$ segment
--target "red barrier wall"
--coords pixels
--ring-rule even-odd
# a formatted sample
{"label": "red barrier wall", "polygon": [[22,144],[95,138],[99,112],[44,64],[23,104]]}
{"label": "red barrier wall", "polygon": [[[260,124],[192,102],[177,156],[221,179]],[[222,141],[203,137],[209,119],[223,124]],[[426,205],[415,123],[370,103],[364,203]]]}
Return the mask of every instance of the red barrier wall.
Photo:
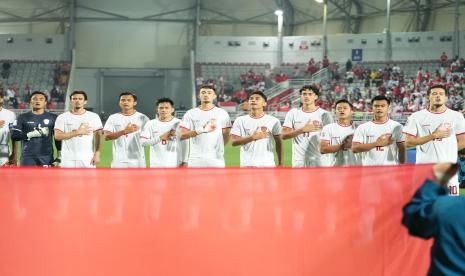
{"label": "red barrier wall", "polygon": [[107,169],[85,170],[49,169],[0,169],[0,275],[10,276],[29,275],[43,276],[124,275],[287,275],[425,275],[428,267],[430,243],[409,236],[401,224],[401,209],[424,179],[430,172],[431,166],[407,166],[396,167],[287,169],[225,169],[129,170]]}

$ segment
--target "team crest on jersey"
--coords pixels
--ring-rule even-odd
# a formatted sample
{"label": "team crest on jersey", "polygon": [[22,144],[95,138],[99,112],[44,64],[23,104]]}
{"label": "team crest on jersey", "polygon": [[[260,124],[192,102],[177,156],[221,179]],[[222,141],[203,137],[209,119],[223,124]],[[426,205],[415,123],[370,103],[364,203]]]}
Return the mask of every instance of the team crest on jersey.
{"label": "team crest on jersey", "polygon": [[43,121],[45,125],[48,125],[50,121],[49,119],[44,119]]}

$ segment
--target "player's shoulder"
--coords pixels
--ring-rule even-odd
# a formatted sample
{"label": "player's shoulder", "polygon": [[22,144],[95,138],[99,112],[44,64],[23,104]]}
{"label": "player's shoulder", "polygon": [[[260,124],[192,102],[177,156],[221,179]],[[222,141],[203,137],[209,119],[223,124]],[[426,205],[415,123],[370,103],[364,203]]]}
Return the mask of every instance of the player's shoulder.
{"label": "player's shoulder", "polygon": [[388,122],[390,125],[395,126],[402,126],[402,124],[394,120],[390,119],[389,118]]}
{"label": "player's shoulder", "polygon": [[69,111],[66,111],[62,113],[57,116],[57,118],[61,118],[60,119],[69,117],[73,114]]}
{"label": "player's shoulder", "polygon": [[215,106],[212,110],[215,112],[216,112],[224,116],[228,116],[229,118],[229,114],[225,109],[218,107]]}
{"label": "player's shoulder", "polygon": [[280,120],[274,116],[273,115],[265,114],[265,118],[269,121],[273,122],[274,123],[279,122],[280,124]]}

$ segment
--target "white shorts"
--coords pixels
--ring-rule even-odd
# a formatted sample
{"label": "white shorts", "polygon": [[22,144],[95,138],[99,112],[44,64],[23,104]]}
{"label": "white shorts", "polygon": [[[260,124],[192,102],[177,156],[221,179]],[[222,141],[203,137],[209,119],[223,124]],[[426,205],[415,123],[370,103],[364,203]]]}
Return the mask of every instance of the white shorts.
{"label": "white shorts", "polygon": [[219,168],[223,168],[225,167],[225,163],[224,159],[220,159],[202,158],[198,158],[194,159],[189,159],[188,162],[188,167],[191,168],[204,168],[208,167]]}
{"label": "white shorts", "polygon": [[77,160],[62,160],[60,167],[65,168],[96,168],[96,166],[90,164],[90,159],[89,161]]}
{"label": "white shorts", "polygon": [[292,167],[295,168],[313,167],[318,167],[322,166],[320,160],[315,160],[307,159],[305,160],[292,160]]}
{"label": "white shorts", "polygon": [[145,159],[144,161],[140,160],[135,160],[137,161],[112,161],[111,164],[111,168],[146,168]]}

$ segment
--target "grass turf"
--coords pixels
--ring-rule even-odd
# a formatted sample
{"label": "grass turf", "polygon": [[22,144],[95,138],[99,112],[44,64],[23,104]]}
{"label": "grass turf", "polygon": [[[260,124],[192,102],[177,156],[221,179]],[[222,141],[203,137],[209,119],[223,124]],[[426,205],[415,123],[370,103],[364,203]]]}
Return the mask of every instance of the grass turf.
{"label": "grass turf", "polygon": [[[239,153],[240,151],[240,147],[235,147],[231,146],[231,143],[227,143],[229,144],[225,148],[225,161],[227,167],[238,167],[240,164],[240,157]],[[112,155],[112,150],[111,141],[104,141],[103,149],[101,156],[101,162],[97,167],[110,167]],[[292,153],[291,144],[291,140],[285,140],[283,144],[285,145],[283,150],[284,154],[284,162],[285,166],[291,166],[291,151]],[[147,146],[145,149],[147,168],[149,165],[149,149]]]}

